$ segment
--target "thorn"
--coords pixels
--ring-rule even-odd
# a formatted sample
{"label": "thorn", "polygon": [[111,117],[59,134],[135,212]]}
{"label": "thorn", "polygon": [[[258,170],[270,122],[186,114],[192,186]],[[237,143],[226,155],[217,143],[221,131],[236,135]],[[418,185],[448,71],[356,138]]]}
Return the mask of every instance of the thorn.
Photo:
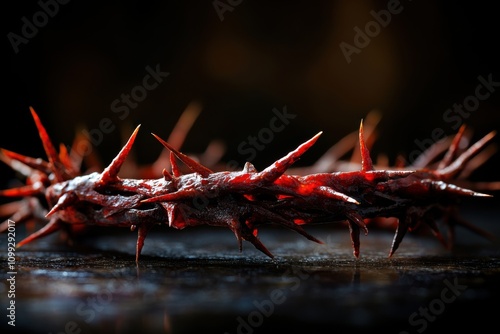
{"label": "thorn", "polygon": [[201,112],[202,108],[201,104],[194,101],[190,102],[181,115],[170,134],[167,141],[172,144],[171,146],[179,150],[181,147],[189,131],[198,117]]}
{"label": "thorn", "polygon": [[360,234],[360,230],[358,225],[354,222],[349,219],[348,222],[351,240],[353,251],[353,255],[357,258],[359,258],[360,248],[360,237],[359,239]]}
{"label": "thorn", "polygon": [[46,215],[45,217],[49,217],[58,211],[59,211],[67,207],[76,201],[76,198],[74,194],[70,193],[66,193],[61,196],[56,204],[51,209]]}
{"label": "thorn", "polygon": [[265,183],[272,183],[283,174],[284,174],[289,167],[294,163],[317,141],[319,137],[323,132],[321,131],[310,139],[289,153],[284,157],[278,160],[268,167],[261,172],[255,174],[255,178],[260,180]]}
{"label": "thorn", "polygon": [[430,182],[432,186],[435,190],[457,195],[463,196],[482,197],[493,197],[493,195],[478,192],[460,187],[453,184],[450,184],[443,181],[430,181]]}
{"label": "thorn", "polygon": [[253,208],[258,216],[258,218],[264,220],[268,220],[282,225],[288,228],[297,232],[308,239],[319,244],[323,244],[323,242],[308,233],[299,225],[292,221],[290,221],[270,210],[257,206]]}
{"label": "thorn", "polygon": [[443,236],[439,230],[439,229],[435,221],[429,218],[425,218],[425,223],[429,226],[431,230],[434,235],[439,241],[446,249],[451,249],[451,245],[448,244]]}
{"label": "thorn", "polygon": [[36,232],[30,235],[18,243],[16,244],[16,248],[22,247],[22,246],[42,237],[46,236],[55,232],[61,229],[62,227],[61,221],[58,219],[52,219],[42,228]]}
{"label": "thorn", "polygon": [[35,184],[23,186],[15,188],[10,189],[0,190],[0,196],[7,197],[26,197],[31,196],[38,195],[43,193],[43,187],[41,183],[42,182],[36,182]]}
{"label": "thorn", "polygon": [[[181,115],[166,141],[171,144],[171,146],[179,150],[184,142],[187,135],[191,129],[195,121],[198,117],[201,112],[202,107],[200,103],[196,102],[191,102],[184,110]],[[152,165],[152,175],[157,175],[165,166],[169,164],[169,157],[166,156],[171,153],[166,149],[163,149],[156,161]]]}
{"label": "thorn", "polygon": [[58,182],[64,181],[63,171],[61,169],[61,162],[55,149],[45,129],[33,107],[29,107],[39,133],[43,146],[48,158],[49,162],[51,165],[51,169],[55,177]]}
{"label": "thorn", "polygon": [[408,229],[408,225],[406,221],[407,220],[404,220],[398,219],[398,226],[395,233],[391,247],[389,255],[389,258],[392,257],[394,253],[395,253],[404,237]]}
{"label": "thorn", "polygon": [[242,228],[239,222],[235,220],[232,220],[229,226],[235,235],[236,238],[238,242],[239,253],[240,252],[241,254],[242,250],[242,239],[241,230]]}
{"label": "thorn", "polygon": [[127,142],[110,164],[102,173],[100,181],[100,184],[103,185],[113,181],[117,180],[118,174],[120,169],[131,150],[136,137],[140,127],[140,125],[138,125],[130,137]]}
{"label": "thorn", "polygon": [[255,236],[251,233],[247,234],[249,235],[245,234],[244,239],[252,243],[256,249],[257,249],[272,259],[274,258],[274,256],[264,245],[260,240],[260,239]]}
{"label": "thorn", "polygon": [[173,227],[177,229],[181,229],[185,227],[187,224],[185,220],[186,216],[187,213],[181,211],[178,204],[174,203],[161,203],[161,205],[167,212],[168,219],[168,223],[169,227]]}
{"label": "thorn", "polygon": [[181,171],[180,170],[175,156],[173,152],[170,151],[169,155],[171,168],[172,170],[172,174],[174,177],[178,177],[182,175]]}
{"label": "thorn", "polygon": [[10,159],[18,161],[32,169],[40,171],[48,175],[52,172],[50,164],[43,160],[30,157],[26,156],[4,149],[0,149],[0,159],[3,161],[13,169],[17,171],[26,176],[28,176],[32,174],[32,170],[28,175],[26,175],[25,171],[18,168],[8,159]]}
{"label": "thorn", "polygon": [[165,168],[162,171],[162,175],[163,175],[165,180],[168,181],[172,181],[173,177]]}
{"label": "thorn", "polygon": [[319,186],[315,188],[315,192],[321,195],[323,195],[330,198],[339,200],[351,203],[358,205],[360,204],[357,200],[340,192],[335,191],[335,190],[330,187],[326,186]]}
{"label": "thorn", "polygon": [[438,174],[445,178],[451,178],[464,169],[467,162],[480,152],[483,147],[493,139],[496,134],[496,131],[492,131],[481,139],[471,146],[456,159],[446,167],[442,169],[437,171]]}
{"label": "thorn", "polygon": [[483,151],[479,153],[473,158],[469,160],[469,161],[457,177],[457,179],[468,179],[469,175],[481,166],[497,152],[497,149],[495,145],[491,145],[486,147]]}
{"label": "thorn", "polygon": [[441,162],[439,164],[437,168],[439,170],[444,168],[448,166],[453,160],[459,148],[460,144],[462,138],[466,128],[466,124],[462,124],[454,138],[449,148]]}
{"label": "thorn", "polygon": [[249,162],[246,162],[242,171],[245,173],[257,173],[257,170],[253,164]]}
{"label": "thorn", "polygon": [[138,228],[138,237],[136,245],[136,264],[140,263],[139,262],[139,258],[143,248],[145,239],[147,235],[147,234],[154,224],[152,223],[143,223],[145,224],[141,224]]}
{"label": "thorn", "polygon": [[362,171],[366,171],[373,170],[373,165],[368,148],[367,149],[366,143],[364,139],[363,126],[363,120],[361,120],[359,131],[359,138],[360,150],[362,162]]}
{"label": "thorn", "polygon": [[177,150],[172,146],[153,133],[151,134],[165,147],[175,154],[175,156],[194,172],[199,173],[202,177],[206,177],[214,172],[211,170]]}
{"label": "thorn", "polygon": [[253,244],[255,248],[262,252],[270,258],[274,258],[274,255],[269,251],[249,228],[246,224],[242,224],[238,219],[231,219],[231,223],[229,225],[230,229],[232,230],[235,235],[238,242],[239,247],[239,251],[242,252],[242,241],[243,239]]}
{"label": "thorn", "polygon": [[[454,216],[449,217],[449,226],[453,228],[456,226],[461,226],[478,235],[482,237],[491,241],[495,241],[496,239],[495,235],[494,235],[487,231],[472,224],[464,219],[463,219],[456,215],[452,215]],[[451,232],[454,234],[454,231]]]}

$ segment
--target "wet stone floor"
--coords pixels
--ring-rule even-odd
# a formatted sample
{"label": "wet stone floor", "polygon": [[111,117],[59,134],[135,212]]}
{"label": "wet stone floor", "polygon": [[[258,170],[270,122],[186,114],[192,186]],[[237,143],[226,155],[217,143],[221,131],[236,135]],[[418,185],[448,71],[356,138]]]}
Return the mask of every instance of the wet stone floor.
{"label": "wet stone floor", "polygon": [[[441,333],[462,328],[469,324],[481,330],[498,322],[497,300],[500,295],[500,244],[496,241],[485,240],[464,229],[457,229],[456,244],[453,250],[447,250],[432,236],[409,233],[394,256],[390,260],[387,256],[392,240],[392,231],[373,231],[361,236],[361,256],[357,260],[353,257],[347,228],[341,228],[338,224],[312,227],[305,229],[325,243],[318,245],[291,231],[272,227],[261,229],[259,237],[276,258],[270,259],[244,240],[241,254],[234,235],[227,229],[195,227],[179,231],[160,226],[152,230],[146,241],[139,265],[135,263],[135,233],[123,230],[98,229],[71,245],[61,243],[58,236],[52,236],[16,250],[15,276],[9,275],[6,234],[2,235],[0,244],[5,278],[0,285],[0,297],[2,308],[1,333],[62,333],[75,334],[98,333],[273,333],[307,331],[313,333],[371,333],[377,330],[387,333]],[[500,231],[495,211],[482,211],[478,214],[471,211],[467,217],[498,236]],[[9,324],[9,304],[15,300],[15,327]],[[25,232],[21,225],[16,230],[16,238],[21,238]],[[13,287],[16,297],[9,295]]]}

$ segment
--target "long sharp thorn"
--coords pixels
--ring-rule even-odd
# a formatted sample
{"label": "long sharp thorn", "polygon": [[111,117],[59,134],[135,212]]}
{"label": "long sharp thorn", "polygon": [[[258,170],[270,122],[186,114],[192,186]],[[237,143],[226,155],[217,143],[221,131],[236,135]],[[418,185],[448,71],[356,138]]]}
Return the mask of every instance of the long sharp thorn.
{"label": "long sharp thorn", "polygon": [[0,191],[0,196],[9,197],[24,197],[36,195],[42,193],[41,188],[43,188],[39,185],[26,185],[28,186],[23,186],[16,188],[1,190]]}
{"label": "long sharp thorn", "polygon": [[443,246],[447,249],[451,249],[451,245],[447,243],[445,239],[439,230],[439,229],[435,221],[429,218],[427,218],[426,220],[425,218],[425,223],[429,226],[432,232]]}
{"label": "long sharp thorn", "polygon": [[241,226],[238,221],[234,220],[233,220],[230,226],[231,229],[235,235],[236,238],[238,242],[238,244],[239,251],[241,254],[242,250],[242,235]]}
{"label": "long sharp thorn", "polygon": [[283,174],[284,174],[289,167],[294,163],[317,141],[319,137],[322,133],[322,131],[298,147],[293,151],[289,153],[284,157],[278,160],[268,167],[261,172],[255,174],[254,178],[261,180],[266,183],[270,183],[273,182]]}
{"label": "long sharp thorn", "polygon": [[135,129],[130,137],[127,142],[118,154],[113,160],[110,164],[102,173],[100,183],[104,185],[110,182],[117,180],[118,174],[127,156],[131,150],[139,129],[141,125],[138,125]]}
{"label": "long sharp thorn", "polygon": [[274,258],[274,256],[264,245],[257,237],[252,234],[249,235],[245,237],[245,239],[253,244],[256,249],[257,249],[266,255],[270,258]]}
{"label": "long sharp thorn", "polygon": [[30,157],[26,156],[4,149],[0,149],[0,159],[10,166],[14,169],[20,172],[24,175],[25,174],[24,169],[20,170],[22,168],[17,168],[10,160],[10,159],[18,161],[32,169],[38,170],[46,174],[50,174],[51,170],[50,164],[43,160]]}
{"label": "long sharp thorn", "polygon": [[37,114],[31,106],[30,109],[31,113],[37,128],[45,151],[47,155],[49,161],[51,165],[52,172],[53,172],[55,177],[58,182],[64,181],[64,174],[62,169],[62,163],[59,159],[57,152],[50,139],[47,132]]}
{"label": "long sharp thorn", "polygon": [[470,175],[473,172],[481,166],[490,158],[497,152],[497,148],[495,145],[491,145],[486,147],[483,151],[479,153],[473,158],[468,162],[461,172],[457,177],[457,179],[467,179]]}
{"label": "long sharp thorn", "polygon": [[175,149],[174,147],[163,140],[158,136],[156,134],[152,133],[153,136],[165,147],[175,154],[175,156],[194,172],[199,173],[202,177],[206,177],[214,172],[210,170],[210,169],[206,167],[182,153]]}
{"label": "long sharp thorn", "polygon": [[459,129],[452,142],[452,143],[449,148],[441,162],[439,164],[437,170],[442,169],[446,167],[452,162],[455,157],[457,151],[458,151],[460,144],[461,141],[466,128],[466,124],[463,124]]}
{"label": "long sharp thorn", "polygon": [[182,113],[169,136],[167,142],[173,147],[179,150],[184,142],[187,135],[189,131],[198,117],[201,112],[202,107],[200,103],[193,101],[188,105]]}
{"label": "long sharp thorn", "polygon": [[352,221],[348,219],[348,223],[350,234],[353,251],[353,255],[357,258],[359,258],[360,248],[360,229],[358,225]]}
{"label": "long sharp thorn", "polygon": [[492,234],[483,229],[480,228],[457,216],[455,216],[452,218],[452,226],[457,226],[455,225],[461,226],[491,241],[495,241],[496,237]]}
{"label": "long sharp thorn", "polygon": [[[179,150],[184,142],[187,135],[201,111],[201,105],[196,102],[191,102],[184,110],[181,115],[166,141],[173,147]],[[163,149],[156,161],[152,165],[152,171],[153,175],[158,175],[165,167],[169,167],[169,155],[170,153],[168,149]]]}
{"label": "long sharp thorn", "polygon": [[457,186],[453,184],[448,184],[442,181],[431,181],[431,182],[436,190],[441,191],[448,193],[462,196],[483,197],[493,197],[493,195],[478,192],[460,187]]}
{"label": "long sharp thorn", "polygon": [[56,204],[51,209],[46,215],[46,217],[49,217],[54,214],[54,213],[63,209],[74,203],[76,199],[75,195],[71,195],[70,193],[66,193],[61,196]]}
{"label": "long sharp thorn", "polygon": [[296,231],[303,236],[310,240],[319,244],[324,244],[324,242],[318,239],[305,231],[303,227],[300,226],[293,223],[291,224],[295,225],[291,228]]}
{"label": "long sharp thorn", "polygon": [[456,159],[450,164],[446,167],[442,169],[437,171],[441,176],[445,177],[452,177],[463,170],[467,162],[480,152],[483,147],[493,139],[496,134],[496,131],[492,131],[481,139],[471,146]]}
{"label": "long sharp thorn", "polygon": [[366,145],[366,143],[364,137],[363,124],[363,120],[361,120],[359,131],[359,138],[360,150],[362,162],[362,171],[366,171],[373,170],[373,164],[370,155],[370,153]]}
{"label": "long sharp thorn", "polygon": [[170,151],[169,156],[170,163],[171,169],[171,173],[173,176],[174,177],[178,177],[182,175],[178,164],[177,159],[174,153]]}
{"label": "long sharp thorn", "polygon": [[139,258],[143,248],[145,239],[147,235],[147,234],[154,224],[150,223],[144,223],[146,224],[141,224],[138,228],[138,236],[136,246],[136,264],[140,263],[139,262]]}
{"label": "long sharp thorn", "polygon": [[392,257],[394,253],[395,253],[404,237],[408,229],[408,225],[406,221],[399,218],[398,222],[398,226],[395,233],[390,251],[389,256],[390,257]]}
{"label": "long sharp thorn", "polygon": [[17,248],[22,247],[22,246],[42,237],[46,236],[55,232],[61,229],[62,225],[60,220],[58,219],[52,219],[42,228],[36,232],[30,235],[18,243],[16,245]]}
{"label": "long sharp thorn", "polygon": [[258,213],[260,219],[268,219],[271,221],[276,222],[283,225],[288,228],[297,232],[308,239],[319,244],[323,244],[323,242],[308,233],[300,226],[267,209],[255,206],[254,210]]}

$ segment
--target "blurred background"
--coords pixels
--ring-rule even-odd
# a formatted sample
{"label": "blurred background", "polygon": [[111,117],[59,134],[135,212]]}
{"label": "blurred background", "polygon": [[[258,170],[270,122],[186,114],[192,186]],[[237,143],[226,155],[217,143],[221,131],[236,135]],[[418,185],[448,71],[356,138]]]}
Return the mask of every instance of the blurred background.
{"label": "blurred background", "polygon": [[[31,105],[37,111],[55,143],[71,143],[79,128],[99,129],[101,119],[108,118],[115,130],[105,133],[95,148],[104,163],[110,162],[122,145],[123,131],[128,135],[133,127],[142,124],[135,148],[138,161],[146,165],[156,159],[162,149],[149,132],[166,138],[189,102],[196,101],[203,108],[182,148],[185,153],[202,153],[210,140],[219,139],[227,145],[223,161],[236,160],[241,166],[250,155],[237,148],[251,136],[258,136],[262,129],[270,126],[274,108],[295,116],[280,132],[275,131],[251,161],[261,169],[319,131],[323,131],[322,139],[297,164],[310,165],[337,140],[358,128],[360,120],[373,110],[380,111],[379,137],[372,154],[387,153],[391,164],[399,153],[409,153],[420,148],[416,142],[432,139],[432,131],[439,128],[447,135],[455,134],[458,120],[470,124],[476,139],[499,127],[500,92],[494,92],[474,106],[467,118],[452,113],[454,121],[444,119],[447,110],[475,94],[479,76],[500,82],[498,62],[498,14],[491,3],[430,1],[231,1],[164,1],[158,2],[120,1],[98,2],[41,0],[4,4],[4,51],[10,62],[6,67],[5,101],[0,146],[30,156],[45,156],[29,111]],[[141,100],[128,110],[122,97],[143,84],[148,68],[170,73],[153,90],[135,89]],[[495,179],[500,160],[498,154],[481,169],[480,179]],[[14,174],[2,165],[2,188]],[[376,15],[383,24],[376,23]]]}

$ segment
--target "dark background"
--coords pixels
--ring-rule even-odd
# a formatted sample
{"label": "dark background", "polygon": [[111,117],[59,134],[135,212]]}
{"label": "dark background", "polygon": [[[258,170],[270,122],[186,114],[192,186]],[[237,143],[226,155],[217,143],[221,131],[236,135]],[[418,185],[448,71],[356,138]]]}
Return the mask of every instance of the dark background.
{"label": "dark background", "polygon": [[[401,1],[402,12],[392,16],[390,21],[348,65],[339,45],[342,41],[354,45],[355,26],[363,30],[366,23],[374,20],[369,11],[387,9],[386,1],[244,1],[224,13],[222,22],[212,1],[164,1],[157,3],[133,1],[109,2],[73,1],[59,6],[57,14],[51,19],[15,53],[7,37],[9,32],[21,35],[24,16],[33,23],[33,15],[42,9],[36,1],[23,1],[4,5],[4,51],[10,62],[6,66],[3,124],[0,140],[0,147],[36,157],[45,157],[28,108],[34,106],[55,143],[71,143],[79,126],[98,128],[100,119],[110,118],[117,129],[105,136],[96,150],[107,164],[121,148],[122,138],[119,129],[127,131],[142,123],[141,131],[135,146],[137,159],[144,164],[152,163],[162,149],[149,133],[154,132],[166,138],[183,110],[192,101],[200,102],[203,109],[183,147],[183,152],[202,153],[210,140],[220,139],[228,145],[224,161],[235,160],[243,164],[248,156],[238,152],[237,145],[269,125],[273,108],[282,109],[286,104],[288,112],[297,115],[252,161],[260,170],[319,131],[323,131],[322,138],[298,164],[310,164],[339,139],[359,126],[359,122],[371,110],[379,110],[382,116],[379,138],[371,154],[387,153],[392,164],[398,153],[410,153],[418,148],[414,140],[430,139],[432,130],[439,127],[449,136],[456,131],[442,118],[445,111],[474,93],[480,75],[500,82],[497,47],[498,14],[489,2]],[[122,120],[111,109],[111,102],[141,83],[147,66],[156,66],[171,74]],[[495,92],[464,120],[474,131],[475,140],[499,126],[500,93]],[[497,154],[478,174],[481,179],[493,180],[500,161]],[[2,187],[13,175],[6,166],[2,165]]]}

